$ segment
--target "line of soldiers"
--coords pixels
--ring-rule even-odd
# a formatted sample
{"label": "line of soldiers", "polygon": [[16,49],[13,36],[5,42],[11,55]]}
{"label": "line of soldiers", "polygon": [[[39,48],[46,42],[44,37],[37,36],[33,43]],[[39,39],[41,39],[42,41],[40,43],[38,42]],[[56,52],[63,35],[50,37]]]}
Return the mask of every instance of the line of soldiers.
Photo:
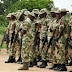
{"label": "line of soldiers", "polygon": [[[32,12],[31,12],[26,9],[18,10],[17,12],[13,13],[9,13],[6,17],[8,18],[9,22],[9,24],[6,30],[6,34],[7,40],[6,39],[7,46],[9,49],[9,59],[4,63],[11,63],[16,62],[22,64],[22,68],[21,66],[18,70],[28,70],[29,66],[30,67],[36,66],[40,68],[45,68],[47,66],[47,62],[51,62],[52,63],[52,67],[48,69],[52,70],[50,69],[54,70],[59,71],[67,71],[66,65],[67,66],[72,66],[72,14],[69,15],[67,12],[70,12],[65,9],[58,10],[58,8],[52,8],[49,14],[49,12],[48,12],[46,8],[44,8],[39,11],[38,9],[33,9]],[[18,55],[19,57],[17,61],[15,60],[16,56],[16,52],[18,52]],[[38,66],[37,63],[37,62],[41,61],[42,63],[42,64]]]}

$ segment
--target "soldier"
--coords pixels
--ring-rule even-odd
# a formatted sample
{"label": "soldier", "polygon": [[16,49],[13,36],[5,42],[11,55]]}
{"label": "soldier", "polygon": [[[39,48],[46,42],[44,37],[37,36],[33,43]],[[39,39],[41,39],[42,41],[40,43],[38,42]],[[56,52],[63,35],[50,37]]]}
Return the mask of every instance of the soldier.
{"label": "soldier", "polygon": [[8,31],[9,29],[8,35],[9,33],[9,40],[10,40],[9,44],[9,48],[10,52],[9,51],[10,55],[9,53],[9,58],[6,62],[5,60],[5,63],[11,63],[15,62],[15,59],[13,46],[12,44],[13,42],[15,31],[15,29],[16,25],[15,25],[16,13],[12,13],[11,16],[11,22],[10,20]]}
{"label": "soldier", "polygon": [[49,23],[48,38],[49,42],[48,42],[46,54],[47,54],[47,51],[50,52],[47,50],[51,49],[50,54],[50,60],[53,65],[51,68],[48,69],[52,69],[56,67],[56,64],[52,62],[55,60],[53,59],[55,51],[54,47],[53,49],[52,46],[53,39],[55,36],[55,30],[57,25],[56,24],[56,19],[57,21],[56,16],[55,10],[56,11],[59,9],[57,8],[52,8],[51,13],[51,18],[49,19],[51,19]]}
{"label": "soldier", "polygon": [[54,39],[54,37],[55,39],[58,34],[58,30],[59,26],[58,21],[59,23],[59,17],[58,19],[57,14],[60,14],[59,10],[54,13],[56,13],[56,17],[57,17],[55,21],[52,23],[54,23],[53,26],[53,36],[51,49],[51,57],[53,65],[51,68],[48,69],[53,69],[57,67],[57,58],[56,55],[57,57],[56,53],[57,55],[59,50],[58,43],[55,43]]}
{"label": "soldier", "polygon": [[41,41],[40,42],[41,54],[42,60],[42,64],[36,67],[45,68],[47,65],[47,63],[45,55],[46,47],[48,43],[48,38],[47,40],[48,36],[47,38],[48,26],[48,20],[47,22],[48,15],[47,14],[48,12],[46,8],[40,10],[40,15],[39,15],[41,22],[41,30],[40,35],[41,33],[40,37]]}
{"label": "soldier", "polygon": [[56,31],[56,38],[55,36],[56,45],[57,43],[59,48],[58,53],[56,57],[57,58],[56,62],[57,60],[57,66],[58,67],[54,68],[54,70],[63,71],[67,71],[67,69],[65,65],[65,55],[64,50],[65,52],[64,48],[65,44],[65,37],[67,36],[67,32],[68,22],[69,22],[67,16],[66,15],[68,11],[65,9],[61,9],[61,12],[57,13],[56,14],[56,15],[58,19],[58,31]]}
{"label": "soldier", "polygon": [[[39,23],[40,18],[39,20],[39,9],[33,9],[33,11],[32,11],[35,15],[35,19],[36,17],[35,22],[37,22]],[[40,51],[39,46],[40,48],[40,36],[37,44],[37,53],[38,57],[37,62],[41,60]],[[37,30],[37,27],[34,29]]]}
{"label": "soldier", "polygon": [[23,9],[19,11],[17,11],[17,16],[16,25],[15,36],[13,46],[15,50],[15,54],[14,52],[15,55],[18,50],[19,59],[18,57],[17,63],[22,63],[21,54],[20,42],[21,38],[20,33],[19,31],[20,27],[24,22],[23,22],[25,18],[24,12],[28,10],[27,9]]}
{"label": "soldier", "polygon": [[[10,40],[9,39],[9,29],[10,25],[8,25],[5,31],[6,35],[6,42],[7,48],[7,52],[8,54],[8,49]],[[10,22],[11,20],[11,13],[10,13],[5,17],[7,17]],[[9,24],[10,24],[10,23],[9,22]]]}
{"label": "soldier", "polygon": [[39,49],[39,40],[40,42],[39,31],[41,29],[37,29],[40,27],[38,27],[39,25],[39,21],[38,23],[39,19],[38,14],[39,14],[39,10],[37,9],[33,9],[32,13],[33,12],[35,16],[34,22],[31,24],[31,31],[33,35],[33,41],[32,45],[33,49],[33,57],[34,61],[32,63],[32,61],[29,63],[29,67],[34,67],[32,66],[37,65],[37,61],[36,60],[38,56],[39,51],[36,49]]}
{"label": "soldier", "polygon": [[[72,66],[72,14],[69,19],[69,22],[67,31],[67,35],[65,47],[65,51],[66,63],[67,63],[66,66]],[[70,58],[70,63],[68,63],[68,59]]]}
{"label": "soldier", "polygon": [[[25,14],[28,18],[24,21],[26,22],[22,25],[22,29],[25,33],[25,35],[23,35],[22,49],[22,54],[23,66],[17,70],[28,70],[28,65],[29,61],[31,61],[29,62],[33,61],[33,54],[32,56],[33,52],[32,54],[33,48],[30,46],[32,45],[33,37],[31,30],[31,25],[33,20],[34,22],[35,17],[34,17],[33,13],[29,12],[30,11],[25,11]],[[22,34],[23,34],[23,33],[22,32]],[[29,59],[30,59],[30,60],[29,60]]]}

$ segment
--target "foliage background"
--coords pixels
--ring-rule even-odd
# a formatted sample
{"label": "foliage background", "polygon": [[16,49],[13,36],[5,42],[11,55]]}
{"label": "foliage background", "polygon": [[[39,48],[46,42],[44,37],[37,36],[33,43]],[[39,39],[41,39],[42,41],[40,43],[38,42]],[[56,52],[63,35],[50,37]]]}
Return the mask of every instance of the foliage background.
{"label": "foliage background", "polygon": [[32,11],[34,9],[38,9],[47,8],[50,12],[51,8],[55,5],[54,4],[52,0],[1,0],[0,5],[0,27],[3,26],[7,27],[8,23],[8,21],[6,17],[7,14],[9,13],[16,12],[18,10],[25,9],[23,8],[30,10],[28,11]]}

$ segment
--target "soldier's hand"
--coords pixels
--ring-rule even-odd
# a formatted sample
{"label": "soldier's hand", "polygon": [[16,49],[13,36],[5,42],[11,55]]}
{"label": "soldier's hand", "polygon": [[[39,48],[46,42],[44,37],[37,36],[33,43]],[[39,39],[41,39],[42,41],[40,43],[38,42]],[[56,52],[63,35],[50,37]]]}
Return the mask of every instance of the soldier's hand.
{"label": "soldier's hand", "polygon": [[23,34],[26,34],[27,33],[26,30],[23,30]]}
{"label": "soldier's hand", "polygon": [[39,23],[35,23],[36,27],[38,24]]}

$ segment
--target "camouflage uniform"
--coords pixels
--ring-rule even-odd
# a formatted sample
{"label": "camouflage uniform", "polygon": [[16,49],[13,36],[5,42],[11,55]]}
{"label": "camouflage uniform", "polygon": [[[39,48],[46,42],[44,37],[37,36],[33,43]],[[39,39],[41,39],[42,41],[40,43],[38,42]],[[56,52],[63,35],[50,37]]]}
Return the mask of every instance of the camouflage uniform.
{"label": "camouflage uniform", "polygon": [[[14,24],[16,20],[11,20],[9,23],[8,27],[9,31],[9,38],[10,40],[9,45],[9,49],[10,53],[9,51],[10,54],[8,55],[12,55],[12,50],[11,46],[12,48],[11,44],[11,40],[13,29]],[[10,14],[15,16],[17,14],[14,13],[12,13]],[[8,33],[8,30],[7,31]]]}
{"label": "camouflage uniform", "polygon": [[[13,20],[10,20],[8,25],[5,31],[6,33],[6,38],[8,35],[9,41],[9,42],[6,41],[6,45],[8,43],[8,47],[9,47],[10,37],[9,38],[9,33],[12,21]],[[6,17],[11,17],[11,14],[13,13],[9,13]],[[9,49],[10,51],[10,48],[8,48]],[[8,53],[9,53],[9,52],[8,51]]]}
{"label": "camouflage uniform", "polygon": [[4,62],[6,63],[13,62],[11,63],[15,62],[15,54],[14,51],[15,53],[12,40],[13,39],[15,38],[11,38],[13,37],[11,36],[15,34],[14,30],[15,31],[16,24],[15,20],[16,22],[15,18],[16,20],[16,13],[13,13],[10,15],[15,17],[14,20],[11,20],[9,26],[8,25],[9,33],[9,41],[10,39],[9,46],[9,57],[8,61]]}
{"label": "camouflage uniform", "polygon": [[[38,27],[34,24],[38,23],[39,23],[39,17],[36,17],[36,18],[33,23],[33,24],[31,24],[32,31],[33,35],[33,39],[34,41],[36,31],[40,32],[40,28],[38,31]],[[33,57],[36,58],[37,58],[40,53],[38,49],[38,42],[37,40],[37,45],[34,47],[34,45],[35,41],[32,42],[34,42],[32,46],[35,48],[32,49],[34,49],[33,52],[34,50]],[[32,13],[33,12],[35,14],[39,15],[39,10],[37,9],[33,9]]]}
{"label": "camouflage uniform", "polygon": [[[52,46],[50,46],[51,50],[51,55],[50,53],[51,62],[54,64],[58,64],[55,62],[56,58],[56,54],[54,53],[58,53],[55,51],[57,51],[57,47],[55,45],[55,48],[52,48]],[[53,31],[57,30],[58,28],[57,29],[58,25],[57,20],[58,19],[54,18],[51,24],[51,25],[50,29]],[[55,38],[55,33],[53,32],[52,31],[50,35],[51,35],[50,39],[51,37]]]}
{"label": "camouflage uniform", "polygon": [[[14,45],[15,55],[18,50],[19,59],[16,61],[19,62],[21,61],[21,53],[20,46],[21,34],[19,30],[21,26],[24,22],[19,20],[19,19],[21,16],[27,9],[21,9],[23,10],[19,10],[16,12],[17,14],[16,18],[17,16],[16,25],[15,36],[17,33],[17,38],[15,44]],[[19,32],[18,33],[18,31],[19,31]]]}
{"label": "camouflage uniform", "polygon": [[11,24],[9,36],[10,36],[10,44],[9,42],[10,54],[11,56],[15,57],[15,51],[13,46],[13,42],[11,46],[11,39],[12,35],[15,22],[16,21],[12,21],[12,24]]}
{"label": "camouflage uniform", "polygon": [[57,63],[64,64],[65,62],[65,53],[64,49],[65,43],[65,38],[67,38],[67,32],[68,22],[69,22],[67,17],[65,16],[63,16],[59,21],[59,30],[60,32],[61,28],[65,28],[63,29],[65,30],[63,35],[61,37],[57,43],[58,43],[59,47],[59,52],[60,58],[58,55],[58,58]]}
{"label": "camouflage uniform", "polygon": [[[45,68],[47,65],[47,60],[46,62],[47,58],[46,60],[46,54],[45,56],[46,52],[48,41],[47,32],[48,34],[48,17],[47,13],[48,13],[46,9],[46,8],[40,10],[40,14],[39,17],[41,18],[40,21],[41,19],[41,24],[40,37],[40,48],[42,60],[42,64],[36,67]],[[45,18],[43,15],[42,19],[41,16],[42,14],[45,15]]]}
{"label": "camouflage uniform", "polygon": [[[22,28],[22,29],[26,30],[27,33],[24,35],[23,35],[22,48],[22,54],[23,64],[25,62],[29,62],[29,58],[32,59],[30,57],[31,53],[30,55],[31,51],[30,53],[31,49],[31,45],[33,38],[33,36],[31,32],[31,21],[28,17],[21,26]],[[29,13],[31,12],[26,11]]]}
{"label": "camouflage uniform", "polygon": [[69,64],[65,64],[68,66],[72,65],[72,49],[71,50],[72,46],[72,16],[70,16],[68,25],[67,34],[68,41],[68,45],[66,49],[66,60],[70,59],[71,61]]}
{"label": "camouflage uniform", "polygon": [[[53,32],[55,28],[56,23],[55,25],[56,22],[56,18],[50,18],[50,20],[48,26],[49,26],[48,31],[48,42],[49,44],[50,40],[53,36]],[[56,51],[51,49],[52,46],[50,45],[49,49],[48,47],[48,52],[47,57],[48,55],[48,60],[53,61],[51,57],[51,51],[53,51],[55,54],[55,52]],[[52,63],[53,63],[53,62],[52,61]]]}

